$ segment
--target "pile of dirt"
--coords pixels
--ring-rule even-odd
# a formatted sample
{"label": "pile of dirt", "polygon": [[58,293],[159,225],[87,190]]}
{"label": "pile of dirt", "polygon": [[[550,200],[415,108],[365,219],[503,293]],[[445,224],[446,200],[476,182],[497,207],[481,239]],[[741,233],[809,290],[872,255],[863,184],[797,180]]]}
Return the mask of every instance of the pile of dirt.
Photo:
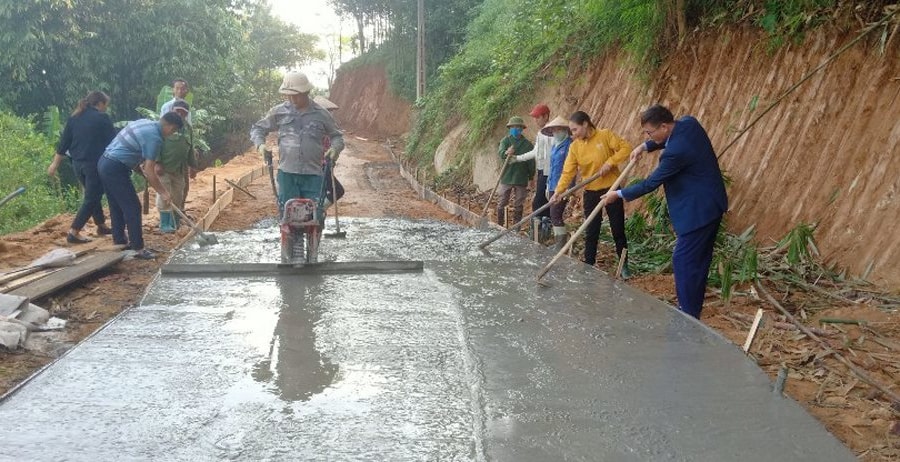
{"label": "pile of dirt", "polygon": [[335,113],[341,127],[355,132],[363,136],[399,136],[409,131],[411,112],[411,104],[393,92],[390,87],[384,67],[379,65],[363,65],[349,69],[340,69],[332,86],[329,98],[340,107]]}

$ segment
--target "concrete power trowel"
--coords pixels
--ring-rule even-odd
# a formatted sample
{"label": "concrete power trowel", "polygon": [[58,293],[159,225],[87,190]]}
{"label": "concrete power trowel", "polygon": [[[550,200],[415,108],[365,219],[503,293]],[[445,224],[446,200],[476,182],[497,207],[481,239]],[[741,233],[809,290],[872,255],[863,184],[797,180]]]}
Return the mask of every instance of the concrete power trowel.
{"label": "concrete power trowel", "polygon": [[281,244],[281,263],[291,264],[318,263],[318,248],[324,224],[324,216],[320,216],[320,210],[318,202],[310,199],[294,198],[286,202],[280,222]]}

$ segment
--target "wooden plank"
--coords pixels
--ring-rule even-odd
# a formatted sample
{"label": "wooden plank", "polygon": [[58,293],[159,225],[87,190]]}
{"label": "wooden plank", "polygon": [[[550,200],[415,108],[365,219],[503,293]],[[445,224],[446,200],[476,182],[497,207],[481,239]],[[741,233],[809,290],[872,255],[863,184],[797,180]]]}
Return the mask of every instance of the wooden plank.
{"label": "wooden plank", "polygon": [[764,309],[758,309],[752,324],[746,340],[743,346],[743,352],[748,353],[751,347],[760,326],[764,313]]}
{"label": "wooden plank", "polygon": [[0,276],[0,286],[14,280],[18,279],[33,273],[41,270],[43,268],[35,266],[36,267],[25,267],[10,271]]}
{"label": "wooden plank", "polygon": [[59,270],[51,275],[25,285],[8,293],[26,297],[32,300],[36,300],[48,295],[87,277],[99,271],[117,264],[124,258],[125,253],[121,251],[107,251],[94,254],[86,258],[81,262],[73,266],[66,267]]}
{"label": "wooden plank", "polygon": [[302,274],[344,274],[361,273],[370,274],[419,272],[423,271],[424,265],[423,261],[368,261],[366,262],[328,262],[304,265],[293,265],[269,263],[201,264],[167,264],[161,267],[161,274],[169,276],[219,276],[256,274],[269,275]]}
{"label": "wooden plank", "polygon": [[0,286],[0,293],[8,293],[18,288],[43,278],[61,270],[63,268],[39,268],[39,271],[18,279],[13,280],[6,284]]}

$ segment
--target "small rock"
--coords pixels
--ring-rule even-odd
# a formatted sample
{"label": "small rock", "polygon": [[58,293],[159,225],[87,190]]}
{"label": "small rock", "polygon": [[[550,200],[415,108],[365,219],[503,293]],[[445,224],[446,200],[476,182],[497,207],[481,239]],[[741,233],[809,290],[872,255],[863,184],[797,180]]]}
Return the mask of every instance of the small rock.
{"label": "small rock", "polygon": [[28,333],[27,329],[25,326],[18,323],[5,321],[0,321],[0,345],[10,350],[15,350],[24,344]]}
{"label": "small rock", "polygon": [[60,332],[35,332],[30,334],[24,344],[24,348],[30,352],[39,353],[51,357],[56,358],[60,356],[70,349],[74,345],[66,340],[66,335]]}
{"label": "small rock", "polygon": [[20,314],[15,318],[24,322],[36,325],[44,325],[50,318],[50,313],[45,309],[35,305],[31,304],[24,308]]}

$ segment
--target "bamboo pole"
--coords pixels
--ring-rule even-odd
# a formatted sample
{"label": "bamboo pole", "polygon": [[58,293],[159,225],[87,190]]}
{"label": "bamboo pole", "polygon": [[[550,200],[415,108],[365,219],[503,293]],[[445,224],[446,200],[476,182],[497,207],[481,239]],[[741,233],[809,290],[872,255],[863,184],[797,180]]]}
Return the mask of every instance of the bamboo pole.
{"label": "bamboo pole", "polygon": [[838,352],[833,350],[831,346],[814,333],[806,326],[801,323],[776,300],[771,295],[759,282],[754,284],[758,292],[764,296],[764,297],[802,332],[808,337],[819,344],[836,359],[843,364],[855,375],[860,379],[880,391],[892,401],[896,405],[900,405],[900,395],[890,389],[872,378]]}

